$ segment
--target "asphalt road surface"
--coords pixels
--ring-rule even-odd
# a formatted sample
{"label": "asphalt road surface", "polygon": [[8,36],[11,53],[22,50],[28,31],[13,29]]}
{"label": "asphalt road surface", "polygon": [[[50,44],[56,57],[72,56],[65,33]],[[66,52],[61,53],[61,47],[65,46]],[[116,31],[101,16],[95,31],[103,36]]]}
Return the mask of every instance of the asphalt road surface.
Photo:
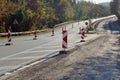
{"label": "asphalt road surface", "polygon": [[[33,34],[33,36],[29,36],[25,37],[17,38],[12,39],[12,41],[13,45],[9,46],[5,46],[6,42],[7,44],[7,39],[5,40],[1,40],[0,43],[0,75],[7,74],[12,71],[19,68],[23,67],[27,64],[35,61],[39,59],[42,59],[50,55],[57,54],[58,54],[58,51],[63,50],[62,47],[62,27],[58,28],[56,28],[55,31],[55,36],[51,36],[52,34],[52,32],[41,35],[38,35],[38,40],[33,40],[34,36]],[[66,25],[66,29],[68,32],[68,49],[73,48],[75,45],[82,44],[84,43],[80,43],[81,37],[82,36],[78,34],[80,26],[81,27],[85,27],[85,21],[81,21],[81,23],[80,21],[78,25],[78,22],[73,24],[73,28],[72,29],[72,24],[70,24]],[[87,38],[86,39],[86,43],[87,41],[87,40],[91,40],[99,36],[98,34],[89,34]],[[64,25],[63,27],[65,27]]]}
{"label": "asphalt road surface", "polygon": [[[111,22],[109,21],[112,21],[117,20],[114,18],[112,19],[106,20],[101,22],[98,26],[96,30],[98,33],[96,38],[94,40],[95,35],[94,34],[90,35],[87,34],[87,38],[85,38],[86,42],[88,43],[81,45],[81,43],[77,41],[77,45],[74,51],[72,52],[68,52],[68,54],[62,54],[53,58],[40,62],[41,61],[37,61],[38,63],[22,69],[11,74],[7,76],[0,77],[1,80],[120,80],[120,40],[120,27],[117,25]],[[86,41],[88,40],[88,38],[90,41]],[[110,24],[108,23],[110,22]],[[91,40],[90,39],[93,39]]]}
{"label": "asphalt road surface", "polygon": [[[55,36],[51,36],[52,33],[47,33],[43,35],[38,35],[38,40],[33,40],[34,36],[33,34],[33,36],[18,38],[12,39],[12,41],[13,45],[7,46],[4,45],[7,43],[7,39],[5,40],[1,40],[0,43],[0,75],[7,73],[7,72],[20,67],[25,65],[26,64],[34,61],[38,59],[42,58],[46,56],[54,53],[54,54],[58,53],[56,52],[62,50],[62,28],[59,28],[55,29]],[[68,49],[73,47],[74,45],[75,47],[76,42],[79,42],[80,40],[80,35],[78,35],[80,25],[81,26],[85,26],[84,21],[83,22],[79,22],[79,26],[78,23],[74,23],[72,29],[72,24],[66,25],[66,29],[68,30]]]}

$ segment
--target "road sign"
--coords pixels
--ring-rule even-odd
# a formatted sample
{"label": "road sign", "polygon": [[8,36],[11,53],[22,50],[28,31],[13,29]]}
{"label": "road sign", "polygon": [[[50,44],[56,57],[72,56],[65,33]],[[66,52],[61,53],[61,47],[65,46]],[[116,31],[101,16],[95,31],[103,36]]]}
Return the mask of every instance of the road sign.
{"label": "road sign", "polygon": [[85,22],[86,25],[88,25],[88,22]]}
{"label": "road sign", "polygon": [[18,21],[15,19],[13,22],[13,24],[18,24]]}

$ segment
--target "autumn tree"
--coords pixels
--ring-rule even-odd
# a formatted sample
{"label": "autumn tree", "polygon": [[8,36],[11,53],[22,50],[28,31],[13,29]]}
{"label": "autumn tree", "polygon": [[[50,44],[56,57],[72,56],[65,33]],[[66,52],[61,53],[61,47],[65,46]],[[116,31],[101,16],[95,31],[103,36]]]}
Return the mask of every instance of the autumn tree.
{"label": "autumn tree", "polygon": [[0,32],[5,32],[5,28],[6,30],[9,25],[10,27],[11,22],[12,22],[10,18],[10,16],[14,14],[19,8],[19,5],[18,5],[10,0],[0,0]]}
{"label": "autumn tree", "polygon": [[[90,18],[95,18],[105,16],[109,14],[109,12],[105,7],[89,2],[85,2],[87,1],[82,0],[78,2],[75,1],[77,0],[0,0],[0,32],[3,32],[7,31],[7,27],[11,26],[13,31],[16,32],[22,31],[26,31],[38,29],[42,29],[47,27],[50,28],[54,26],[54,25],[59,23],[68,21],[73,20],[82,20]],[[17,20],[18,24],[13,24],[14,20]],[[119,15],[119,10],[118,13]]]}

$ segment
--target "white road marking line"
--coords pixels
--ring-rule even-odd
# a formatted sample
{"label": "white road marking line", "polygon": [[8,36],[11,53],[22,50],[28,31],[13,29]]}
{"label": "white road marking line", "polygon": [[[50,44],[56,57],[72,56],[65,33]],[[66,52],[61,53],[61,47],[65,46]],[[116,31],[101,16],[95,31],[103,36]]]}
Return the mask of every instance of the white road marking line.
{"label": "white road marking line", "polygon": [[[13,57],[17,55],[24,54],[28,53],[36,49],[42,48],[42,46],[37,46],[39,47],[32,48],[18,53],[8,56],[1,58],[0,60],[4,60],[8,58]],[[58,50],[53,50],[56,51],[61,49],[56,49]],[[47,50],[50,51],[54,51],[52,50]],[[45,51],[44,49],[43,53]],[[36,50],[36,52],[37,52],[37,51]],[[39,50],[39,52],[40,52],[40,51]]]}
{"label": "white road marking line", "polygon": [[20,66],[21,65],[16,65],[18,66],[2,66],[0,67],[0,71],[3,70],[13,69]]}
{"label": "white road marking line", "polygon": [[34,53],[45,52],[45,53],[48,52],[50,53],[51,52],[59,51],[61,49],[51,50],[53,49],[49,50],[40,50],[42,51],[38,50],[40,51],[36,50],[28,52],[26,53]]}
{"label": "white road marking line", "polygon": [[[14,60],[19,59],[17,60],[24,59],[29,59],[40,58],[40,55],[39,57],[33,56],[35,57],[27,57],[17,58],[19,57],[13,58],[9,58],[12,57],[22,54],[26,54],[33,53],[44,52],[47,53],[45,52],[49,53],[52,53],[60,50],[62,49],[50,50],[45,50],[39,51],[35,50],[34,52],[34,49],[29,50],[31,49],[28,50],[30,51],[24,51],[17,54],[11,55],[0,59],[0,61],[7,60]],[[31,50],[32,50],[32,51],[31,52]],[[41,56],[42,58],[42,55]],[[44,58],[44,55],[43,56]]]}
{"label": "white road marking line", "polygon": [[40,48],[36,48],[39,49],[50,49],[48,50],[52,49],[56,49],[55,48],[59,49],[61,47],[59,46],[60,47],[56,46],[55,47],[49,46],[44,46]]}
{"label": "white road marking line", "polygon": [[33,48],[29,49],[28,49],[24,51],[11,55],[1,58],[0,60],[4,60],[10,57],[11,57],[22,54],[29,52],[31,50],[33,50],[39,47],[42,47],[40,46],[36,47]]}
{"label": "white road marking line", "polygon": [[29,59],[40,58],[37,56],[34,56],[30,57],[18,57],[12,58],[2,59],[3,61],[6,60],[24,60]]}
{"label": "white road marking line", "polygon": [[24,66],[18,69],[17,71],[19,71],[29,67],[39,63],[45,60],[44,58],[43,60],[37,61],[29,65]]}
{"label": "white road marking line", "polygon": [[58,47],[59,49],[60,45],[61,44],[53,44],[49,45],[51,44],[47,44],[42,47],[49,47],[47,48],[52,47],[50,48]]}
{"label": "white road marking line", "polygon": [[37,48],[38,49],[44,49],[51,50],[56,48],[57,49],[61,48],[57,46],[53,47],[51,46],[43,46],[45,47]]}

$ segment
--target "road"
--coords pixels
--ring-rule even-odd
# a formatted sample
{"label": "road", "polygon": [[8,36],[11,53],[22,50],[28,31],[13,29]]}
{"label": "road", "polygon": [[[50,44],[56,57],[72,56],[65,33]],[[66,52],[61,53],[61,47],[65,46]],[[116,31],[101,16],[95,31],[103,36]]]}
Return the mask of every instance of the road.
{"label": "road", "polygon": [[[43,35],[38,35],[38,40],[33,40],[33,37],[35,36],[29,36],[20,38],[16,38],[12,39],[12,41],[13,45],[9,46],[5,46],[5,45],[7,41],[8,40],[1,40],[0,43],[0,75],[4,74],[8,72],[21,67],[24,66],[24,65],[34,61],[42,58],[51,54],[57,54],[58,52],[58,51],[62,50],[62,28],[56,28],[55,31],[55,36],[51,36],[52,33],[47,33]],[[74,23],[74,28],[72,28],[72,24],[66,25],[66,29],[68,30],[68,49],[74,47],[77,43],[78,42],[80,41],[80,35],[78,35],[79,27],[85,25],[84,24],[84,21],[79,23],[79,25],[78,27],[78,23]]]}
{"label": "road", "polygon": [[[111,26],[107,24],[111,21],[114,21],[115,18],[103,21],[99,24],[97,29],[96,30],[98,31],[97,36],[94,40],[92,35],[96,36],[94,34],[90,35],[86,35],[89,36],[85,39],[88,39],[88,37],[90,41],[86,40],[86,44],[82,44],[77,42],[77,46],[73,52],[69,52],[68,54],[62,54],[58,56],[41,62],[39,61],[35,64],[20,70],[14,73],[7,77],[0,78],[2,80],[119,80],[120,78],[120,53],[119,55],[120,49],[120,36],[119,31],[120,33],[120,27],[112,22]],[[91,36],[93,40],[90,40]]]}

